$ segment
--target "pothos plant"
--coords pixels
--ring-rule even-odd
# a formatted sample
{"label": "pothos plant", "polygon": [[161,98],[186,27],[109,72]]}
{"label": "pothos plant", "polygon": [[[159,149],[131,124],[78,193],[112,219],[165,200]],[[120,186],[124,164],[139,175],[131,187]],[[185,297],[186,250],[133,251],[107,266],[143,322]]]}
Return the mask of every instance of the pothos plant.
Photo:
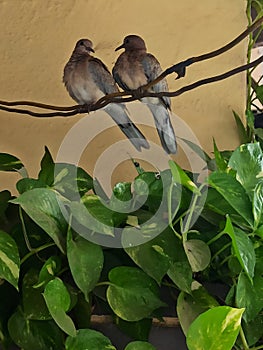
{"label": "pothos plant", "polygon": [[[132,183],[125,182],[116,184],[111,197],[107,197],[98,183],[81,168],[71,164],[55,163],[47,149],[41,162],[41,169],[37,178],[22,177],[16,184],[18,196],[14,197],[7,190],[0,193],[1,224],[0,239],[0,345],[7,350],[12,343],[25,350],[47,350],[116,349],[108,338],[91,328],[90,322],[92,315],[99,309],[112,316],[117,326],[133,340],[126,346],[125,350],[145,350],[156,349],[148,341],[153,316],[161,319],[166,305],[160,296],[160,290],[165,286],[174,298],[174,304],[189,350],[263,349],[263,179],[263,153],[258,143],[249,143],[240,146],[234,152],[220,153],[214,143],[214,159],[205,158],[211,170],[208,177],[201,183],[195,182],[196,175],[182,169],[170,160],[168,169],[159,173],[145,171],[134,161],[139,174]],[[10,154],[0,154],[0,170],[5,171],[18,171],[22,174],[26,173],[20,160]],[[223,286],[224,293],[219,292],[210,285]],[[119,247],[114,240],[117,236]]]}

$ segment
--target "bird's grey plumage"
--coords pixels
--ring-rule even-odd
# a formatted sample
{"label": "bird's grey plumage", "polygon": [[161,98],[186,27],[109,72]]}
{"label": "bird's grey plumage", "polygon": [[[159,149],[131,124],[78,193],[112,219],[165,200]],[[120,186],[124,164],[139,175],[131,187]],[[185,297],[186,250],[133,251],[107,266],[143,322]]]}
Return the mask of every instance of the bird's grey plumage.
{"label": "bird's grey plumage", "polygon": [[[151,54],[147,52],[145,43],[143,39],[136,35],[130,35],[125,37],[122,46],[117,47],[115,51],[124,48],[125,52],[120,55],[117,60],[113,69],[113,77],[120,87],[125,90],[131,90],[136,89],[156,79],[162,72],[160,64],[156,58]],[[144,98],[141,100],[147,104],[153,115],[157,129],[163,148],[168,154],[172,153],[176,153],[177,149],[176,137],[171,123],[170,116],[171,103],[170,98],[165,96],[161,98]],[[164,79],[151,87],[151,92],[164,92],[168,91],[168,85],[166,79]]]}
{"label": "bird's grey plumage", "polygon": [[[73,52],[69,60],[64,69],[63,81],[71,97],[80,105],[94,103],[105,95],[119,91],[114,79],[105,65],[101,60],[90,55],[90,52],[94,52],[92,42],[87,39],[80,39],[77,43]],[[118,125],[122,131],[130,140],[137,150],[141,151],[141,148],[149,148],[148,142],[140,131],[132,122],[129,117],[128,112],[124,104],[110,103],[103,108],[112,118]]]}

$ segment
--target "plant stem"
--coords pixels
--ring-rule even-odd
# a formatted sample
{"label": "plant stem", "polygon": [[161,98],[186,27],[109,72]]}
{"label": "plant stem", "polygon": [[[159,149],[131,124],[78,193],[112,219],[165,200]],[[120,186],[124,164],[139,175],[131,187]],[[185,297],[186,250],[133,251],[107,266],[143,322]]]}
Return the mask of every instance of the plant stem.
{"label": "plant stem", "polygon": [[177,206],[177,209],[173,215],[172,214],[172,191],[174,184],[172,183],[169,188],[168,193],[168,214],[169,226],[177,237],[181,240],[182,238],[180,234],[174,229],[172,222],[173,218],[176,214],[179,208],[179,206]]}
{"label": "plant stem", "polygon": [[56,245],[56,244],[52,242],[53,243],[47,243],[37,248],[31,249],[32,250],[21,259],[21,265],[29,258],[35,254],[37,254],[39,252],[48,248]]}
{"label": "plant stem", "polygon": [[105,286],[109,286],[112,284],[108,281],[104,281],[106,282],[100,282],[96,284],[96,287]]}
{"label": "plant stem", "polygon": [[240,335],[244,349],[245,350],[249,350],[249,346],[245,337],[245,336],[244,332],[241,325],[240,330]]}
{"label": "plant stem", "polygon": [[27,233],[25,224],[24,220],[21,206],[19,206],[19,216],[21,221],[22,229],[22,230],[24,237],[27,248],[30,252],[34,250],[33,249],[31,246]]}
{"label": "plant stem", "polygon": [[232,242],[230,242],[225,245],[215,253],[211,260],[211,261],[213,260],[226,249],[232,245]]}
{"label": "plant stem", "polygon": [[209,245],[216,241],[224,235],[226,233],[223,231],[219,233],[207,242],[207,245]]}

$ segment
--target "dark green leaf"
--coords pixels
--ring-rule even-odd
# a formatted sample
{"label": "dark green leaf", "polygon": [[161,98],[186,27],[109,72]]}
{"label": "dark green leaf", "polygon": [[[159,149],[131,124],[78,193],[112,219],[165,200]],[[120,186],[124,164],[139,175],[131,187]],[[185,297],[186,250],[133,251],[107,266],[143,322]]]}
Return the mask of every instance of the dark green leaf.
{"label": "dark green leaf", "polygon": [[115,322],[120,330],[127,335],[133,339],[143,341],[147,341],[149,336],[150,331],[152,326],[152,320],[151,318],[143,319],[139,321],[135,322],[131,322],[125,321],[118,317],[117,317]]}
{"label": "dark green leaf", "polygon": [[19,170],[20,169],[24,166],[23,165],[20,160],[16,157],[12,155],[5,153],[0,153],[0,171],[10,171],[10,172]]}
{"label": "dark green leaf", "polygon": [[74,280],[76,284],[84,294],[87,301],[89,299],[88,295],[93,289],[98,281],[99,280],[103,265],[103,252],[100,246],[86,240],[80,236],[72,237],[72,233],[69,229],[67,243],[67,255],[71,272]]}
{"label": "dark green leaf", "polygon": [[[263,85],[258,85],[257,82],[254,86],[254,90],[256,94],[257,99],[263,104]],[[262,12],[262,6],[261,4],[261,9],[260,9]]]}
{"label": "dark green leaf", "polygon": [[44,299],[42,294],[42,290],[34,288],[34,284],[38,281],[38,275],[37,271],[33,270],[29,270],[23,278],[22,291],[23,310],[26,318],[32,320],[48,320],[52,319],[52,318],[48,310]]}
{"label": "dark green leaf", "polygon": [[233,227],[231,220],[228,216],[224,230],[229,236],[232,240],[232,246],[235,254],[245,272],[251,281],[254,275],[254,271],[256,259],[254,248],[253,244],[247,234],[240,229]]}
{"label": "dark green leaf", "polygon": [[26,178],[22,178],[24,179],[21,179],[17,182],[16,187],[19,193],[21,194],[27,191],[31,190],[35,188],[43,188],[47,187],[45,183],[40,180],[36,179]]}
{"label": "dark green leaf", "polygon": [[219,306],[205,312],[196,318],[189,328],[187,335],[187,345],[190,350],[231,350],[237,338],[240,329],[242,314],[245,309],[237,309],[226,306]]}
{"label": "dark green leaf", "polygon": [[162,233],[153,239],[141,245],[125,248],[125,250],[127,253],[139,267],[140,267],[150,276],[156,280],[159,285],[163,277],[167,272],[175,258],[177,253],[177,246],[181,245],[181,244],[172,231],[168,228]]}
{"label": "dark green leaf", "polygon": [[194,239],[192,239],[185,242],[184,243],[184,248],[193,272],[197,272],[202,271],[209,265],[211,258],[211,253],[209,248],[207,244],[204,242],[200,240]]}
{"label": "dark green leaf", "polygon": [[249,197],[252,198],[253,192],[256,185],[260,180],[260,176],[262,176],[263,166],[263,154],[259,143],[250,143],[242,145],[235,150],[232,155],[229,161],[229,166],[235,170],[237,174],[237,178],[245,189]]}
{"label": "dark green leaf", "polygon": [[0,223],[3,218],[5,221],[5,212],[8,207],[8,202],[11,198],[11,193],[7,190],[5,190],[0,192]]}
{"label": "dark green leaf", "polygon": [[253,285],[247,276],[243,272],[239,276],[237,285],[236,290],[236,306],[240,308],[246,308],[243,316],[245,321],[249,322],[254,319],[257,314],[262,310],[263,306],[263,277],[260,275],[255,275],[253,279]]}
{"label": "dark green leaf", "polygon": [[65,344],[65,349],[68,350],[116,350],[116,349],[111,343],[109,339],[107,338],[102,334],[94,330],[88,329],[80,329],[79,331],[78,329],[76,336],[72,337],[72,336],[67,337]]}
{"label": "dark green leaf", "polygon": [[233,112],[236,123],[239,134],[240,140],[242,144],[247,143],[250,141],[247,134],[247,131],[239,115],[234,111]]}
{"label": "dark green leaf", "polygon": [[76,336],[76,330],[74,324],[72,320],[66,313],[70,308],[71,304],[70,295],[66,287],[63,283],[62,280],[56,277],[56,278],[52,280],[46,285],[44,293],[44,298],[46,302],[48,309],[54,320],[63,331],[67,334],[72,336]]}
{"label": "dark green leaf", "polygon": [[26,319],[20,310],[19,310],[13,314],[9,320],[8,325],[9,332],[14,342],[20,347],[24,350],[30,350],[34,349],[41,350],[64,350],[63,341],[63,334],[57,326],[53,321],[38,321],[30,320]]}
{"label": "dark green leaf", "polygon": [[227,168],[227,163],[219,150],[218,149],[215,141],[213,138],[214,149],[215,161],[216,163],[217,171],[222,172],[226,172]]}
{"label": "dark green leaf", "polygon": [[130,343],[125,347],[125,349],[123,350],[156,350],[156,348],[154,346],[147,342],[139,341],[135,341]]}
{"label": "dark green leaf", "polygon": [[260,340],[263,336],[263,314],[261,313],[254,318],[254,319],[248,323],[244,322],[244,327],[243,325],[245,335],[249,346],[255,345],[259,339]]}
{"label": "dark green leaf", "polygon": [[38,175],[38,179],[42,182],[49,186],[50,186],[53,184],[54,180],[54,169],[55,165],[51,155],[47,147],[45,145],[45,153],[41,161],[41,169]]}
{"label": "dark green leaf", "polygon": [[244,188],[242,186],[239,181],[238,181],[229,174],[227,173],[220,173],[214,172],[209,176],[208,180],[209,184],[219,192],[229,204],[231,206],[242,216],[251,227],[253,227],[252,207],[249,199]]}
{"label": "dark green leaf", "polygon": [[11,201],[11,202],[15,204],[19,204],[23,209],[29,216],[34,221],[53,239],[62,252],[65,252],[65,239],[67,227],[67,223],[61,211],[64,210],[64,204],[59,198],[58,194],[54,191],[50,189],[44,188],[37,188],[26,192],[22,194],[17,198]]}
{"label": "dark green leaf", "polygon": [[18,291],[18,283],[20,267],[20,259],[18,249],[15,241],[10,235],[5,232],[0,230],[0,278],[4,279],[14,286]]}
{"label": "dark green leaf", "polygon": [[107,299],[111,308],[117,316],[127,321],[137,321],[150,316],[153,311],[165,305],[159,298],[157,285],[155,281],[142,271],[136,268],[123,266],[121,267],[117,267],[111,270],[109,274],[110,285],[107,290]]}

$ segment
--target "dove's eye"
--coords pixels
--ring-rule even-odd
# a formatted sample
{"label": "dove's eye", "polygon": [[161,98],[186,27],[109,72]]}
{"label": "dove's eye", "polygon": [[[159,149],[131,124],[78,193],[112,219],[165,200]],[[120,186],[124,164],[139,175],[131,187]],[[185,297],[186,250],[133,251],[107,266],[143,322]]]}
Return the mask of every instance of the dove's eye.
{"label": "dove's eye", "polygon": [[126,43],[129,43],[129,39],[126,39]]}
{"label": "dove's eye", "polygon": [[82,47],[84,45],[83,41],[81,41],[80,44]]}

